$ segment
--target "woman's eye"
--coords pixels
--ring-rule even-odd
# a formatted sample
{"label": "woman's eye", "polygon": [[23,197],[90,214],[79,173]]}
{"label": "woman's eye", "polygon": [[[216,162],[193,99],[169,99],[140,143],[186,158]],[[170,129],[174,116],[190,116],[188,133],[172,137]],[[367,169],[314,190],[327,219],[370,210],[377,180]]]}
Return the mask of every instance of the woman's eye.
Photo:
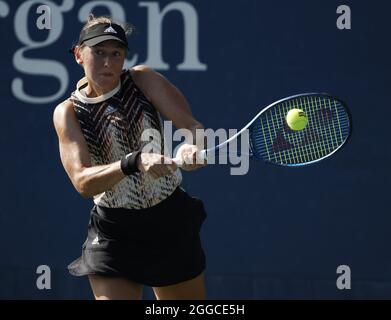
{"label": "woman's eye", "polygon": [[103,51],[101,50],[97,50],[96,53],[98,55],[102,55],[103,53]]}
{"label": "woman's eye", "polygon": [[114,56],[117,57],[121,56],[120,55],[120,53],[121,52],[118,51],[114,52]]}

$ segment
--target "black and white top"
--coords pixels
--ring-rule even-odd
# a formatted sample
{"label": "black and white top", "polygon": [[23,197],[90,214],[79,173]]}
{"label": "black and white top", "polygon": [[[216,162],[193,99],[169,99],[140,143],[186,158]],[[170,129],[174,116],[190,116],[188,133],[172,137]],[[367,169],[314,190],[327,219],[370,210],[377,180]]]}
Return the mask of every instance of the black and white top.
{"label": "black and white top", "polygon": [[[137,150],[142,150],[147,144],[149,149],[156,150],[163,154],[164,146],[164,139],[162,122],[159,114],[155,108],[147,99],[139,88],[135,85],[129,70],[124,70],[121,76],[121,82],[115,89],[101,96],[89,99],[82,90],[88,85],[86,77],[78,82],[76,90],[72,94],[70,99],[73,103],[76,114],[83,134],[88,146],[93,166],[113,163],[121,159],[124,155]],[[174,174],[155,179],[144,173],[138,172],[126,177],[110,189],[94,197],[94,203],[102,207],[115,208],[142,209],[153,206],[165,199],[180,185],[182,178],[179,168]],[[145,138],[141,139],[143,132],[148,136],[152,137],[149,141]]]}

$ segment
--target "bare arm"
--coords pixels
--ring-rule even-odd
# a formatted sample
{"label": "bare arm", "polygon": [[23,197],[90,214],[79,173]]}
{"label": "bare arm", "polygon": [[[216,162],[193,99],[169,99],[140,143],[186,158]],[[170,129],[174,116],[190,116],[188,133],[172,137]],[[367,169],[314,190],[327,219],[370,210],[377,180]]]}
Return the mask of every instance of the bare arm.
{"label": "bare arm", "polygon": [[203,166],[207,163],[196,163],[197,151],[205,148],[207,144],[203,136],[197,138],[197,129],[204,129],[203,125],[194,118],[189,105],[182,93],[162,75],[145,66],[136,66],[131,70],[133,79],[143,92],[156,108],[166,119],[171,120],[177,129],[185,128],[191,131],[193,139],[192,141],[187,141],[188,144],[180,148],[176,157],[182,157],[182,159],[192,159],[190,163],[186,162],[181,168],[185,170],[194,170]]}
{"label": "bare arm", "polygon": [[109,189],[120,181],[125,177],[120,167],[120,161],[105,165],[91,167],[91,161],[89,151],[86,142],[82,133],[71,102],[66,101],[56,107],[53,116],[54,125],[58,136],[61,161],[71,181],[78,192],[84,197],[90,197],[101,193]]}
{"label": "bare arm", "polygon": [[[196,129],[202,129],[204,128],[202,124],[194,118],[189,105],[186,99],[180,91],[163,76],[159,73],[145,66],[137,66],[132,69],[132,76],[134,80],[146,96],[153,104],[156,108],[166,119],[171,120],[176,128],[185,128],[191,131],[194,139],[192,143],[196,143]],[[203,148],[203,143],[199,147]]]}

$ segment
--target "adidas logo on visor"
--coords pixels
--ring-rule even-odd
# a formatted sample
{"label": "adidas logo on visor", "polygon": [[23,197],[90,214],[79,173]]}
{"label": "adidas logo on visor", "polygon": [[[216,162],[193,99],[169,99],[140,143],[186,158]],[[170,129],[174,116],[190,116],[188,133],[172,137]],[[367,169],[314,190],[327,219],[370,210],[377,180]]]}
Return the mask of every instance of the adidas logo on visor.
{"label": "adidas logo on visor", "polygon": [[111,26],[109,27],[103,31],[106,33],[117,33],[113,27]]}

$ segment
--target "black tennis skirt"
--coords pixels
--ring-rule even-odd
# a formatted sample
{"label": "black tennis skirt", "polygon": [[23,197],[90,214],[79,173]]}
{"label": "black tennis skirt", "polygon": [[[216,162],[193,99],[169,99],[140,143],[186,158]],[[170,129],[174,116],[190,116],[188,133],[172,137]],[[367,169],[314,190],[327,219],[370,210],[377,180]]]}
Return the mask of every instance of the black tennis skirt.
{"label": "black tennis skirt", "polygon": [[201,244],[199,232],[206,215],[202,201],[189,195],[179,187],[167,199],[152,207],[139,210],[116,208],[106,208],[95,205],[92,209],[88,229],[88,236],[82,247],[82,255],[68,266],[69,272],[76,276],[93,275],[91,274],[126,278],[137,283],[155,287],[171,285],[195,278],[205,270],[205,255]]}

